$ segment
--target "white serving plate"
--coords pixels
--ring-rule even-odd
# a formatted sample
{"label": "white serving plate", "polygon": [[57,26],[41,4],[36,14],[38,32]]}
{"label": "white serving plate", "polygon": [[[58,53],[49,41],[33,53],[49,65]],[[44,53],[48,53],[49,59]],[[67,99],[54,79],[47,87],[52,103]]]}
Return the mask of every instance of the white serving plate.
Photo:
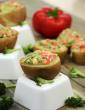
{"label": "white serving plate", "polygon": [[23,75],[23,72],[21,68],[19,63],[19,59],[24,56],[24,54],[21,48],[21,46],[17,45],[16,44],[15,49],[19,49],[18,50],[13,52],[14,53],[6,54],[0,53],[0,79],[15,80],[19,78],[19,77]]}
{"label": "white serving plate", "polygon": [[17,43],[18,44],[22,45],[20,46],[25,46],[29,44],[34,44],[35,42],[35,38],[29,25],[27,24],[26,24],[22,26],[15,26],[11,28],[14,29],[19,32]]}
{"label": "white serving plate", "polygon": [[69,97],[73,96],[73,93],[69,78],[65,75],[61,73],[54,79],[54,82],[50,84],[46,84],[40,87],[41,86],[37,86],[35,82],[29,79],[25,76],[23,76],[19,78],[17,83],[15,92],[14,96],[14,100],[18,103],[31,110],[55,110],[63,106],[64,106],[65,99],[67,99]]}

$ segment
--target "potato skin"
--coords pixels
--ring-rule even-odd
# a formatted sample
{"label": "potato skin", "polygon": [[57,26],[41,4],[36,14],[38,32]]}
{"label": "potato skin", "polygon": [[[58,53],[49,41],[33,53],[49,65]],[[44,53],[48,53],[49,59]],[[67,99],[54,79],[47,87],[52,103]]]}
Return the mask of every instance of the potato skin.
{"label": "potato skin", "polygon": [[57,53],[59,56],[62,64],[66,58],[68,49],[60,53]]}
{"label": "potato skin", "polygon": [[22,68],[22,69],[27,76],[31,79],[35,79],[37,77],[41,77],[48,80],[55,78],[55,77],[59,72],[61,68],[61,64],[59,60],[59,62],[54,64],[50,66],[49,65],[47,66],[42,67],[40,66],[29,66],[28,64],[24,64],[22,61],[22,59],[20,60],[20,64]]}
{"label": "potato skin", "polygon": [[27,8],[23,7],[19,9],[17,9],[17,10],[4,15],[5,18],[14,23],[16,23],[16,24],[21,22],[25,20],[26,18],[26,9]]}
{"label": "potato skin", "polygon": [[[18,32],[9,28],[8,29],[10,29],[12,34],[10,34],[10,36],[6,38],[0,38],[0,53],[3,53],[6,48],[13,48],[15,45],[17,40]],[[6,27],[7,28],[7,27]],[[2,30],[3,30],[3,29]],[[1,30],[0,30],[1,31]],[[7,33],[7,32],[6,33]],[[14,34],[13,34],[14,33]],[[13,34],[13,35],[12,35]]]}
{"label": "potato skin", "polygon": [[85,65],[85,40],[80,40],[74,44],[71,48],[71,52],[73,61],[78,64],[83,65]]}
{"label": "potato skin", "polygon": [[77,52],[72,52],[72,58],[74,62],[80,65],[85,65],[85,52],[83,53],[78,52],[76,53]]}
{"label": "potato skin", "polygon": [[13,37],[7,39],[1,40],[0,41],[0,53],[3,53],[5,48],[13,48],[15,45],[17,38],[17,36],[13,36]]}

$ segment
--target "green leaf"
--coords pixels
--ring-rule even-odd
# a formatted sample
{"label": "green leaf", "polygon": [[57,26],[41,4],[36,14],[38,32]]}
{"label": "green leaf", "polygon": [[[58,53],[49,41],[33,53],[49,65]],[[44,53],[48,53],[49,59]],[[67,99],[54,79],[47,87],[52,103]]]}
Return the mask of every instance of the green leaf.
{"label": "green leaf", "polygon": [[33,46],[34,45],[30,44],[26,46],[22,46],[22,48],[25,54],[26,54],[30,53],[34,51]]}

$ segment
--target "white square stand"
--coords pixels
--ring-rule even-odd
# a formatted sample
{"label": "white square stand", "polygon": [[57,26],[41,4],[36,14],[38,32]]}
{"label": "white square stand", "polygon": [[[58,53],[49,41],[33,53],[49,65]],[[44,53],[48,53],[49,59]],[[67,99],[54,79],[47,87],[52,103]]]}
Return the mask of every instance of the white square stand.
{"label": "white square stand", "polygon": [[14,96],[14,100],[18,103],[26,107],[27,108],[29,108],[31,110],[55,110],[63,106],[64,104],[65,99],[67,99],[69,97],[73,96],[72,88],[70,82],[69,78],[61,73],[54,79],[54,83],[50,84],[46,84],[40,87],[41,86],[37,86],[35,82],[29,79],[25,76],[23,76],[18,80]]}
{"label": "white square stand", "polygon": [[35,43],[35,39],[30,26],[26,24],[22,26],[16,26],[11,28],[14,29],[19,32],[18,41],[17,39],[17,44],[19,44],[23,46],[25,46],[29,44],[34,44]]}
{"label": "white square stand", "polygon": [[17,79],[24,74],[23,73],[23,72],[21,68],[19,63],[19,59],[24,56],[24,54],[20,46],[17,45],[15,48],[15,49],[19,49],[9,54],[6,54],[0,53],[0,79],[7,79],[12,80],[12,79],[16,80]]}

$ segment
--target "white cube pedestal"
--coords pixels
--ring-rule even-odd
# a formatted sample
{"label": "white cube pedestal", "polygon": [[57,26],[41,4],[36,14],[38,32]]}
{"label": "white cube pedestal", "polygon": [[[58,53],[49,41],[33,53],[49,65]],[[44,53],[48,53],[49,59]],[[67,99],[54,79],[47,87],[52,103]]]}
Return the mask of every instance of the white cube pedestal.
{"label": "white cube pedestal", "polygon": [[17,44],[19,44],[23,46],[25,46],[29,44],[34,44],[35,43],[35,39],[30,26],[28,25],[25,25],[21,26],[16,26],[11,28],[14,29],[19,32],[18,41],[17,39]]}
{"label": "white cube pedestal", "polygon": [[61,73],[54,79],[54,83],[50,84],[46,84],[40,87],[41,86],[37,86],[35,82],[29,79],[25,76],[24,76],[20,78],[19,79],[17,83],[17,84],[14,96],[14,100],[18,103],[26,107],[27,108],[29,108],[31,110],[55,110],[63,106],[64,104],[65,99],[67,99],[69,97],[73,96],[72,88],[70,82],[69,78]]}
{"label": "white cube pedestal", "polygon": [[19,63],[19,59],[24,56],[24,54],[20,46],[16,46],[15,49],[19,49],[17,50],[16,51],[9,54],[4,54],[0,53],[0,79],[7,79],[12,80],[12,79],[16,80],[17,79],[24,74],[23,73],[23,72],[21,68]]}

